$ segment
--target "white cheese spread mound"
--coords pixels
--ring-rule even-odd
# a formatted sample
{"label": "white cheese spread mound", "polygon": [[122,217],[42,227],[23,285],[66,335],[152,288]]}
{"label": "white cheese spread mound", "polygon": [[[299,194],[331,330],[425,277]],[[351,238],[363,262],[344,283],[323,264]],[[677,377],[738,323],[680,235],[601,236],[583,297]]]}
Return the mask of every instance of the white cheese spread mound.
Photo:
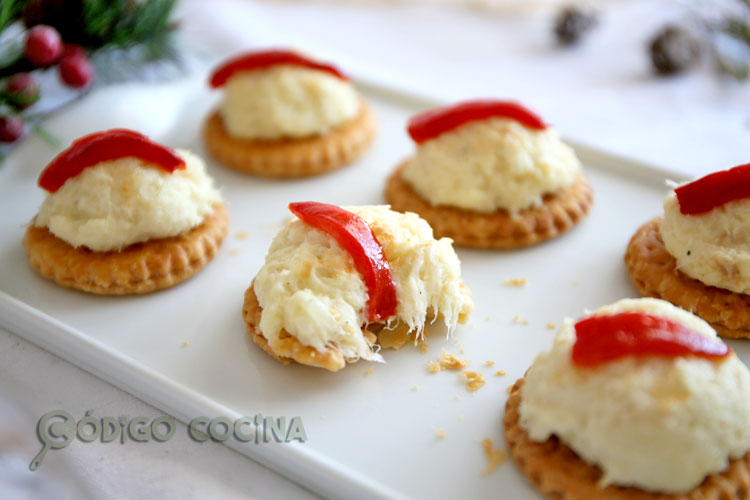
{"label": "white cheese spread mound", "polygon": [[[725,470],[729,460],[742,457],[750,448],[750,372],[734,353],[717,361],[694,357],[661,358],[653,357],[627,357],[590,368],[579,367],[571,361],[571,349],[575,341],[574,321],[567,319],[558,333],[552,349],[539,355],[526,375],[521,395],[520,424],[534,441],[544,441],[554,434],[587,462],[599,466],[603,472],[601,486],[612,484],[638,487],[652,492],[675,493],[687,492],[702,482],[705,476]],[[601,315],[628,312],[643,312],[679,322],[701,335],[716,337],[715,331],[703,320],[664,301],[653,299],[625,299],[599,309],[592,314]]]}
{"label": "white cheese spread mound", "polygon": [[572,149],[564,143],[553,129],[538,130],[530,129],[514,120],[503,118],[492,118],[487,120],[470,122],[421,144],[403,172],[403,177],[422,197],[434,205],[446,205],[474,211],[487,213],[502,209],[514,214],[541,203],[543,195],[557,192],[572,185],[580,171],[580,163]]}
{"label": "white cheese spread mound", "polygon": [[239,72],[229,78],[224,87],[224,99],[220,106],[220,112],[225,127],[231,136],[246,139],[263,139],[298,138],[325,134],[333,128],[354,118],[359,111],[360,99],[352,83],[341,79],[324,71],[289,65],[280,65],[265,69]]}
{"label": "white cheese spread mound", "polygon": [[[321,351],[330,346],[337,348],[348,359],[383,360],[367,343],[360,328],[367,323],[366,312],[368,292],[350,254],[341,247],[333,237],[295,218],[287,224],[273,240],[264,264],[256,276],[254,290],[263,309],[259,327],[273,348],[283,328],[303,344]],[[402,214],[390,210],[388,206],[343,207],[362,217],[370,226],[383,248],[395,281],[397,298],[397,317],[392,320],[402,322],[419,335],[427,322],[441,316],[450,330],[471,311],[472,303],[468,290],[461,284],[460,263],[449,238],[435,240],[430,225],[413,213]]]}
{"label": "white cheese spread mound", "polygon": [[750,293],[750,198],[732,201],[703,214],[691,215],[683,215],[680,211],[679,203],[676,194],[672,193],[664,200],[664,217],[660,226],[660,232],[666,249],[677,260],[677,268],[683,273],[708,285],[726,289],[738,293]]}
{"label": "white cheese spread mound", "polygon": [[170,173],[155,165],[150,165],[138,158],[126,157],[100,163],[84,169],[80,174],[67,180],[55,193],[48,193],[39,210],[34,225],[41,227],[46,226],[54,235],[75,247],[84,247],[101,252],[121,249],[134,243],[179,235],[201,224],[206,216],[214,210],[213,205],[222,200],[219,192],[214,188],[212,179],[206,174],[203,160],[188,151],[178,150],[178,155],[186,161],[186,167]]}

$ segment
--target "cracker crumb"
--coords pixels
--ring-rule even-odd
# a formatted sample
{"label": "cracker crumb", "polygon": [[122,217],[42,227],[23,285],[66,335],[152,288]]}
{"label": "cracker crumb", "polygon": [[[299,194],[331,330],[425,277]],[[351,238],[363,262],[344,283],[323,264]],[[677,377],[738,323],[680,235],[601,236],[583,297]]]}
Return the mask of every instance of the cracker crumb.
{"label": "cracker crumb", "polygon": [[488,461],[486,468],[481,473],[482,477],[488,475],[494,471],[497,467],[508,459],[508,455],[503,449],[494,449],[492,440],[489,438],[484,438],[482,441],[482,445],[486,457]]}
{"label": "cracker crumb", "polygon": [[497,376],[504,376],[508,373],[504,370],[499,370],[495,372],[496,377]]}
{"label": "cracker crumb", "polygon": [[461,399],[459,395],[457,394],[456,393],[455,398],[456,400],[460,400]]}
{"label": "cracker crumb", "polygon": [[572,282],[572,285],[575,286],[579,286],[581,284],[580,280],[576,280]]}
{"label": "cracker crumb", "polygon": [[515,315],[513,319],[514,322],[519,324],[528,325],[529,323],[529,321],[521,318],[519,315]]}
{"label": "cracker crumb", "polygon": [[241,253],[240,249],[234,248],[235,249],[230,249],[229,252],[230,255],[238,255]]}
{"label": "cracker crumb", "polygon": [[551,322],[548,322],[546,326],[547,326],[548,329],[553,330],[557,327],[556,326],[555,323]]}
{"label": "cracker crumb", "polygon": [[428,345],[426,342],[422,342],[418,344],[418,347],[422,354],[427,354],[429,346]]}
{"label": "cracker crumb", "polygon": [[486,316],[484,320],[485,322],[489,322],[491,319],[491,317],[490,316]]}
{"label": "cracker crumb", "polygon": [[320,418],[322,420],[326,420],[327,418],[327,416],[325,415],[321,415]]}
{"label": "cracker crumb", "polygon": [[372,367],[370,367],[364,374],[365,378],[366,377],[370,375],[374,372],[374,368]]}
{"label": "cracker crumb", "polygon": [[439,360],[439,364],[441,369],[445,369],[456,370],[465,368],[469,363],[469,361],[458,357],[454,354],[443,350],[440,356]]}
{"label": "cracker crumb", "polygon": [[249,233],[246,231],[239,231],[235,233],[235,238],[239,240],[245,240],[249,237]]}
{"label": "cracker crumb", "polygon": [[442,439],[446,437],[446,433],[445,429],[441,428],[439,428],[438,430],[437,428],[436,434],[437,438]]}
{"label": "cracker crumb", "polygon": [[182,348],[184,348],[188,346],[188,342],[186,341],[184,341],[181,345]]}
{"label": "cracker crumb", "polygon": [[462,414],[461,413],[458,417],[458,420],[461,421],[464,419],[464,415]]}
{"label": "cracker crumb", "polygon": [[430,360],[429,362],[428,360],[428,369],[429,373],[436,373],[442,370],[442,369],[439,362],[435,362]]}
{"label": "cracker crumb", "polygon": [[495,362],[491,360],[486,360],[485,362],[486,366],[490,366],[488,367],[494,366]]}
{"label": "cracker crumb", "polygon": [[415,385],[412,386],[411,390],[413,391],[417,391],[419,388],[419,386],[415,384]]}
{"label": "cracker crumb", "polygon": [[461,354],[465,354],[465,350],[463,348],[459,350],[460,355]]}
{"label": "cracker crumb", "polygon": [[481,388],[485,384],[485,380],[484,376],[480,373],[473,371],[465,371],[460,374],[466,381],[466,386],[469,391],[473,392]]}
{"label": "cracker crumb", "polygon": [[526,285],[527,283],[527,278],[515,278],[506,280],[505,283],[507,286],[518,287],[522,287]]}

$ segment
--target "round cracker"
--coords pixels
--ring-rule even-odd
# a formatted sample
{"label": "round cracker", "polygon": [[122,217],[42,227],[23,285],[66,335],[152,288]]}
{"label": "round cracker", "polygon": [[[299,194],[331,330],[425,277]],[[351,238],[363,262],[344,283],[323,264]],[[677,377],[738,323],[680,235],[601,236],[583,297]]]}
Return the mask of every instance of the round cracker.
{"label": "round cracker", "polygon": [[362,99],[359,112],[354,118],[335,128],[326,134],[297,139],[289,138],[274,140],[257,140],[237,138],[228,134],[218,109],[207,118],[203,131],[204,141],[211,155],[221,163],[231,168],[260,176],[282,178],[294,178],[318,175],[338,169],[358,158],[371,144],[375,134],[375,121],[370,106]]}
{"label": "round cracker", "polygon": [[228,215],[224,204],[218,203],[211,214],[207,215],[202,223],[186,233],[178,236],[151,240],[131,245],[119,251],[97,252],[84,247],[74,247],[56,236],[45,227],[38,227],[32,222],[27,229],[23,242],[31,267],[45,277],[63,286],[94,294],[109,295],[144,294],[173,286],[191,277],[206,265],[215,256],[228,230]]}
{"label": "round cracker", "polygon": [[280,339],[273,348],[259,328],[262,310],[254,290],[254,280],[245,292],[242,314],[246,328],[253,341],[257,344],[266,352],[282,363],[287,364],[293,361],[310,366],[323,368],[333,372],[340,370],[346,365],[346,360],[342,353],[333,347],[328,346],[322,352],[310,346],[305,346],[296,338],[284,330],[281,331]]}
{"label": "round cracker", "polygon": [[417,213],[431,225],[436,237],[449,237],[459,246],[479,248],[512,249],[537,244],[564,233],[580,222],[587,214],[593,202],[593,190],[583,174],[579,174],[571,186],[557,193],[544,195],[542,205],[520,211],[517,215],[513,216],[505,210],[500,210],[490,213],[477,212],[443,205],[434,206],[420,196],[401,175],[408,163],[406,159],[391,175],[387,181],[384,197],[394,210]]}
{"label": "round cracker", "polygon": [[690,277],[678,270],[676,260],[665,247],[658,228],[662,217],[656,217],[639,228],[630,241],[624,258],[627,271],[633,283],[642,295],[666,300],[700,317],[710,323],[720,336],[728,338],[750,338],[750,296],[707,285]]}
{"label": "round cracker", "polygon": [[730,460],[729,465],[723,472],[710,475],[699,485],[687,493],[678,494],[652,493],[636,487],[623,487],[611,485],[601,489],[598,485],[603,473],[599,468],[584,461],[570,448],[554,436],[543,442],[536,442],[530,439],[527,433],[519,426],[519,409],[524,378],[520,378],[513,387],[506,404],[503,421],[506,443],[513,459],[528,481],[548,498],[556,500],[747,500],[750,496],[750,453],[745,454],[742,458]]}

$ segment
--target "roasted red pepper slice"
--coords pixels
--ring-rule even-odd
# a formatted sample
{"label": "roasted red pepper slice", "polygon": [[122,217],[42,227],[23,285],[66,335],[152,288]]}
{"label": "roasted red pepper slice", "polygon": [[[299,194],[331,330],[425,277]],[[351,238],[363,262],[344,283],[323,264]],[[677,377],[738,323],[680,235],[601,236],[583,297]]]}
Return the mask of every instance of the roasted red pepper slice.
{"label": "roasted red pepper slice", "polygon": [[307,224],[330,235],[352,256],[357,271],[362,275],[368,291],[367,317],[369,322],[386,320],[396,315],[397,304],[396,289],[390,266],[381,245],[367,222],[357,215],[338,206],[315,202],[298,202],[289,204],[290,211]]}
{"label": "roasted red pepper slice", "polygon": [[216,88],[223,86],[229,78],[239,71],[249,71],[259,69],[263,69],[277,65],[291,65],[300,66],[327,72],[343,80],[349,79],[335,66],[310,60],[294,52],[285,50],[267,50],[263,51],[252,52],[243,54],[227,61],[217,68],[213,73],[210,80],[211,87]]}
{"label": "roasted red pepper slice", "polygon": [[415,142],[419,144],[434,138],[446,132],[454,129],[468,122],[482,120],[493,117],[503,117],[517,121],[527,127],[540,130],[547,128],[544,122],[532,112],[515,102],[496,100],[474,100],[462,102],[451,106],[430,110],[411,117],[408,123],[408,133]]}
{"label": "roasted red pepper slice", "polygon": [[38,185],[49,192],[54,193],[70,178],[75,177],[86,168],[93,166],[101,162],[126,157],[135,157],[159,167],[170,173],[177,169],[182,169],[186,168],[184,160],[172,150],[154,142],[144,135],[128,129],[114,129],[86,135],[74,141],[71,146],[56,156],[43,171],[38,180]]}
{"label": "roasted red pepper slice", "polygon": [[684,215],[695,215],[705,213],[728,202],[750,197],[750,164],[745,164],[730,169],[713,173],[675,189],[680,208],[680,212]]}
{"label": "roasted red pepper slice", "polygon": [[680,323],[654,315],[637,312],[627,312],[610,315],[595,315],[579,321],[575,324],[576,341],[572,349],[572,360],[576,365],[588,367],[595,366],[628,356],[643,357],[672,357],[693,356],[714,359],[725,357],[730,353],[729,347],[717,338],[710,338],[697,333]]}

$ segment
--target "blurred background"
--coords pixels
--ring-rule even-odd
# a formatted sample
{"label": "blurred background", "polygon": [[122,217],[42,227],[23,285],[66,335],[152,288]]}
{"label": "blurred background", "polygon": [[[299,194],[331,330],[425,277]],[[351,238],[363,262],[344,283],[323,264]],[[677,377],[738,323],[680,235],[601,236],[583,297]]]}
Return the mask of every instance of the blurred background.
{"label": "blurred background", "polygon": [[[743,163],[750,157],[750,2],[743,0],[605,0],[587,2],[556,0],[382,0],[354,1],[136,0],[3,0],[0,12],[0,63],[5,82],[0,139],[7,141],[22,134],[19,122],[11,118],[20,111],[8,96],[29,82],[12,82],[13,73],[28,73],[39,83],[40,100],[19,113],[28,116],[26,130],[33,127],[44,113],[96,86],[137,79],[161,80],[201,71],[222,58],[250,47],[278,46],[293,47],[334,63],[359,79],[446,101],[482,96],[518,99],[537,111],[569,138],[613,152],[695,175]],[[54,63],[34,64],[24,43],[35,23],[49,24],[60,34],[65,56]],[[82,59],[90,60],[93,68],[81,70]]]}

